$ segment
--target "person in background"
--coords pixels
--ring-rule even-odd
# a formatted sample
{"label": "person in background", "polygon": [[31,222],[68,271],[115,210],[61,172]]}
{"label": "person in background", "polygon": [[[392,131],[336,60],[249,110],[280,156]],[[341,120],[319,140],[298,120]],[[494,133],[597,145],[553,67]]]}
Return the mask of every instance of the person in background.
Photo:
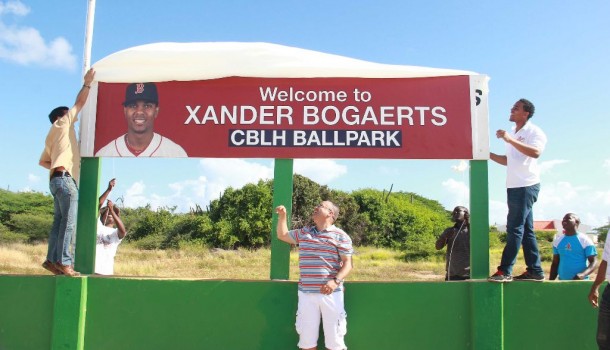
{"label": "person in background", "polygon": [[589,275],[594,271],[597,265],[597,251],[593,242],[586,234],[577,231],[580,223],[579,217],[575,214],[571,213],[566,213],[562,221],[562,225],[565,233],[557,234],[553,242],[553,259],[550,271],[549,280],[555,280],[558,275],[560,280],[584,280],[589,279]]}
{"label": "person in background", "polygon": [[[99,197],[100,216],[98,221],[96,247],[95,274],[104,275],[114,275],[114,261],[118,247],[122,240],[126,235],[126,230],[120,216],[120,212],[119,208],[115,206],[113,202],[106,199],[116,184],[116,180],[112,179],[109,183],[107,188],[103,194]],[[102,207],[103,203],[107,200],[107,207]]]}
{"label": "person in background", "polygon": [[607,284],[602,295],[601,304],[599,301],[599,288],[604,281],[610,279],[610,272],[607,268],[608,261],[610,258],[610,236],[610,231],[609,229],[606,239],[602,256],[602,260],[599,266],[595,280],[592,285],[588,297],[588,299],[594,308],[600,307],[599,308],[597,330],[596,338],[598,346],[600,350],[610,350],[610,289]]}
{"label": "person in background", "polygon": [[452,213],[452,218],[454,225],[444,230],[437,240],[435,246],[438,251],[447,245],[446,258],[446,272],[445,281],[462,280],[470,279],[470,225],[469,221],[470,215],[468,209],[462,206],[456,206]]}
{"label": "person in background", "polygon": [[38,164],[49,170],[49,187],[54,200],[54,217],[48,240],[48,247],[46,259],[41,266],[55,275],[77,276],[81,274],[73,269],[74,260],[73,245],[75,241],[78,197],[78,183],[80,171],[80,153],[75,131],[75,124],[78,120],[78,114],[87,101],[91,85],[95,76],[95,72],[93,67],[86,72],[83,85],[78,94],[74,106],[70,108],[63,106],[57,107],[50,112],[49,119],[52,125],[45,140],[45,145]]}

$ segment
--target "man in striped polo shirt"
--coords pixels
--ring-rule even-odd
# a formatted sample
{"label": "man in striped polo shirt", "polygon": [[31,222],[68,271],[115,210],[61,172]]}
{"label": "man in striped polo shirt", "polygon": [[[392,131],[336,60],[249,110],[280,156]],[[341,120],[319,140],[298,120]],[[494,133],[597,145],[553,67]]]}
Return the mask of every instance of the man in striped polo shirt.
{"label": "man in striped polo shirt", "polygon": [[315,207],[312,216],[315,226],[307,226],[301,229],[288,230],[286,209],[282,204],[275,209],[278,215],[277,234],[278,239],[298,246],[300,277],[298,289],[298,306],[296,322],[296,330],[300,337],[298,345],[303,350],[314,350],[317,346],[320,318],[322,318],[326,349],[332,350],[347,349],[344,340],[346,332],[346,313],[344,308],[343,287],[343,282],[352,269],[352,263],[351,258],[353,251],[351,238],[342,230],[333,225],[339,214],[339,208],[330,201],[324,201]]}

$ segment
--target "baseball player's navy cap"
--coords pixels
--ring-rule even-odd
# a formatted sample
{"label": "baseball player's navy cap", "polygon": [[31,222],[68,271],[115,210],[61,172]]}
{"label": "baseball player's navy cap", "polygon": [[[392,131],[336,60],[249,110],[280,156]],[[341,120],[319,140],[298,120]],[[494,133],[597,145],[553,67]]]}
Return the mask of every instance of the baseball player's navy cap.
{"label": "baseball player's navy cap", "polygon": [[126,106],[139,100],[141,100],[154,103],[158,105],[158,94],[156,85],[153,83],[132,83],[126,87],[125,100],[122,105]]}

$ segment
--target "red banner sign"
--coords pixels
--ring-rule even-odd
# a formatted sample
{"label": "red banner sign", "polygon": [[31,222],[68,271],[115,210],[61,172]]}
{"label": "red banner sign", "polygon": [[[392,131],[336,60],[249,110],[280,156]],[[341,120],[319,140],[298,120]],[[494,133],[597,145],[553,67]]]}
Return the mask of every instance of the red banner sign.
{"label": "red banner sign", "polygon": [[97,105],[94,152],[95,156],[129,156],[259,158],[365,158],[388,159],[471,159],[473,155],[472,138],[470,84],[468,76],[445,76],[428,78],[245,78],[237,77],[198,81],[179,81],[142,84],[99,83]]}

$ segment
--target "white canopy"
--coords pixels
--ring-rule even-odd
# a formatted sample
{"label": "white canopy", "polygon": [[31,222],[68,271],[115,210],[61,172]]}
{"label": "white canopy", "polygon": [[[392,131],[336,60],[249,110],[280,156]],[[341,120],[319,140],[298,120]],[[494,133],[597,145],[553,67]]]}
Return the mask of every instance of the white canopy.
{"label": "white canopy", "polygon": [[411,66],[381,64],[330,54],[303,49],[267,43],[219,42],[201,42],[199,43],[156,43],[134,47],[111,54],[93,65],[97,72],[96,79],[103,82],[124,82],[147,81],[151,82],[170,81],[184,81],[214,79],[233,76],[246,77],[281,78],[346,77],[381,78],[403,78],[464,75],[479,75],[468,71]]}

